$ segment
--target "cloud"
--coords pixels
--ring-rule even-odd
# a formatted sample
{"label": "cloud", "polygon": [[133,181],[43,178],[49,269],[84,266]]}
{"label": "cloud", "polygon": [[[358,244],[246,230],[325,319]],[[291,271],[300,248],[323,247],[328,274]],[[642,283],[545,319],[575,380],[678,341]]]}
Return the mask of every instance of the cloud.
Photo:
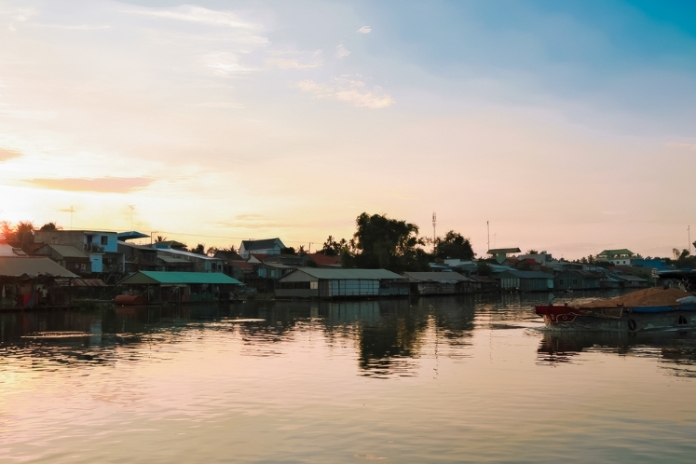
{"label": "cloud", "polygon": [[178,7],[166,9],[161,9],[143,8],[124,10],[125,13],[135,14],[174,20],[201,23],[210,25],[246,29],[258,29],[259,26],[243,21],[231,12],[217,11],[195,6],[184,5]]}
{"label": "cloud", "polygon": [[358,107],[375,109],[388,107],[395,103],[394,99],[389,95],[381,93],[381,87],[376,87],[371,91],[366,88],[366,84],[360,80],[356,80],[345,77],[336,77],[331,80],[331,83],[317,83],[311,79],[304,80],[291,84],[291,87],[297,88],[304,92],[313,94],[314,98],[337,100],[346,102]]}
{"label": "cloud", "polygon": [[112,177],[107,177],[100,178],[71,178],[53,179],[49,178],[29,179],[24,182],[36,187],[53,190],[76,191],[110,193],[123,193],[147,187],[154,182],[154,179],[145,177],[126,178]]}
{"label": "cloud", "polygon": [[14,23],[19,23],[28,21],[32,17],[38,15],[38,10],[31,8],[15,8],[17,9],[5,10],[0,10],[0,18],[7,18],[10,22],[7,29],[11,32],[18,31]]}
{"label": "cloud", "polygon": [[356,33],[367,34],[369,34],[372,30],[370,26],[364,26],[362,27],[356,31]]}
{"label": "cloud", "polygon": [[346,49],[343,44],[339,44],[336,48],[336,55],[334,55],[338,58],[341,58],[349,56],[351,52]]}
{"label": "cloud", "polygon": [[239,109],[244,107],[242,104],[233,102],[225,101],[220,101],[216,102],[207,102],[199,103],[194,105],[195,107],[208,108],[234,108]]}
{"label": "cloud", "polygon": [[203,59],[206,65],[207,66],[212,69],[215,74],[223,76],[228,76],[238,74],[246,74],[258,70],[258,68],[241,64],[239,55],[229,52],[213,52],[204,56]]}
{"label": "cloud", "polygon": [[668,148],[684,149],[692,151],[696,151],[696,143],[690,143],[674,142],[665,143]]}
{"label": "cloud", "polygon": [[2,162],[15,158],[22,156],[23,155],[19,152],[13,150],[5,149],[0,148],[0,162]]}
{"label": "cloud", "polygon": [[38,24],[39,27],[67,30],[102,30],[112,28],[108,25],[89,25],[85,24],[81,25],[71,25],[49,24]]}
{"label": "cloud", "polygon": [[266,65],[270,66],[274,66],[283,69],[290,69],[305,70],[319,68],[322,64],[322,60],[316,60],[312,62],[303,63],[296,59],[288,58],[276,57],[272,57],[265,60]]}

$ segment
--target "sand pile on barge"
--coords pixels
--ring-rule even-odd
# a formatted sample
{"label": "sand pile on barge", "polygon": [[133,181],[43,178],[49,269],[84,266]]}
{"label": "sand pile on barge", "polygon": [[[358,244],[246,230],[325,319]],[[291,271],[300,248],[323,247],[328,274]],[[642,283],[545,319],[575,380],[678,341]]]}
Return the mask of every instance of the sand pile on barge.
{"label": "sand pile on barge", "polygon": [[578,306],[581,308],[608,308],[621,306],[630,307],[648,307],[678,305],[677,300],[691,295],[692,294],[677,288],[672,288],[664,289],[660,287],[658,288],[652,288],[641,290],[607,300],[599,300]]}

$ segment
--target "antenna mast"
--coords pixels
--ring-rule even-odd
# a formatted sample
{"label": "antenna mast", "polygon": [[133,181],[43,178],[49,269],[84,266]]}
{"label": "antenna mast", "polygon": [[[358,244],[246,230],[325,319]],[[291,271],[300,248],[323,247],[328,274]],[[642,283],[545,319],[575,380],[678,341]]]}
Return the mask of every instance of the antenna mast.
{"label": "antenna mast", "polygon": [[490,234],[489,221],[487,221],[487,242],[488,252],[490,249]]}
{"label": "antenna mast", "polygon": [[433,212],[432,218],[433,230],[433,247],[435,247],[436,237],[436,212]]}

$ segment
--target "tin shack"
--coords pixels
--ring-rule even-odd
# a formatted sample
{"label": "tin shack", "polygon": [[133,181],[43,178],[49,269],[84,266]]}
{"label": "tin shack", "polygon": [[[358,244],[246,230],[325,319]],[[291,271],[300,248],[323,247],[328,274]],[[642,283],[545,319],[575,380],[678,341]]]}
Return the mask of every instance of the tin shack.
{"label": "tin shack", "polygon": [[409,295],[409,280],[385,269],[339,269],[317,268],[299,268],[278,280],[275,287],[275,294],[277,298],[359,298],[405,296]]}

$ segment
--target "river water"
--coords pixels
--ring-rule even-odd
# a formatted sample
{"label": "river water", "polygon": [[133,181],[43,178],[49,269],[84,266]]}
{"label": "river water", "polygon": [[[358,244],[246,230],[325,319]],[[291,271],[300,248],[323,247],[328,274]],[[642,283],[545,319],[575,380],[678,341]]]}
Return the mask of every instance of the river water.
{"label": "river water", "polygon": [[[410,300],[351,302],[275,302],[172,308],[114,308],[94,312],[0,313],[0,462],[105,463],[357,463],[367,461],[410,463],[461,462],[696,462],[696,335],[692,331],[629,335],[548,333],[532,308],[548,301],[547,294],[525,297],[445,297]],[[81,330],[71,338],[33,338],[34,333]]]}

